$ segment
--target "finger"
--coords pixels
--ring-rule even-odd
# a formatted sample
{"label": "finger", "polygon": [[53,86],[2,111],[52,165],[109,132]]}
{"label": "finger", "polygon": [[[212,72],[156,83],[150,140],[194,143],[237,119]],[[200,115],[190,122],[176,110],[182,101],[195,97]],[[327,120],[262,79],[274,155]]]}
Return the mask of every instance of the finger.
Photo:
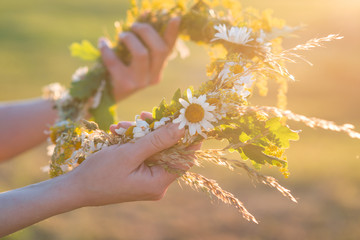
{"label": "finger", "polygon": [[164,33],[164,40],[169,48],[170,49],[172,49],[174,47],[179,30],[181,21],[180,17],[175,17],[170,20]]}
{"label": "finger", "polygon": [[149,53],[147,49],[136,36],[134,33],[128,32],[122,32],[119,37],[128,49],[129,50],[132,57],[130,67],[132,67],[134,71],[137,75],[136,79],[140,85],[144,87],[148,84],[149,80],[147,75],[149,71],[150,67]]}
{"label": "finger", "polygon": [[184,129],[178,130],[178,124],[169,124],[156,130],[141,138],[134,143],[130,143],[122,145],[121,148],[124,148],[127,154],[131,154],[132,163],[137,166],[144,162],[144,160],[159,152],[172,146],[176,144],[181,138],[184,134]]}
{"label": "finger", "polygon": [[104,64],[107,69],[112,76],[116,76],[120,73],[124,71],[125,67],[125,65],[119,60],[114,52],[110,47],[110,45],[109,41],[105,38],[100,38],[98,43],[101,54],[101,57]]}
{"label": "finger", "polygon": [[[185,171],[189,170],[194,164],[196,160],[193,159],[197,158],[195,156],[195,151],[199,150],[201,147],[202,143],[200,143],[198,144],[192,145],[186,148],[185,147],[186,154],[183,155],[187,157],[187,158],[186,162],[178,161],[167,162],[169,168]],[[157,160],[156,156],[154,156],[147,159],[146,162],[154,163],[158,162],[158,158]]]}
{"label": "finger", "polygon": [[175,173],[171,173],[166,170],[162,167],[158,165],[152,167],[151,168],[150,166],[153,177],[153,184],[158,186],[161,188],[166,190],[167,187],[175,180],[179,177],[179,175]]}
{"label": "finger", "polygon": [[198,144],[188,146],[186,149],[187,150],[191,150],[195,151],[200,149],[202,145],[202,143],[198,143]]}
{"label": "finger", "polygon": [[187,162],[187,165],[181,164],[180,163],[177,167],[186,171],[190,169],[195,163],[196,165],[196,160],[197,158],[195,153],[196,151],[201,149],[202,143],[202,142],[197,144],[188,146],[185,150],[189,151],[189,153],[185,155],[192,158],[190,159],[194,159],[193,160],[192,162]]}
{"label": "finger", "polygon": [[149,112],[143,112],[140,114],[140,118],[143,120],[149,119],[152,120],[153,118],[151,113]]}
{"label": "finger", "polygon": [[167,48],[166,43],[162,37],[159,34],[150,24],[144,23],[134,23],[131,28],[133,32],[141,38],[149,49],[156,51],[162,52],[162,51],[166,52]]}
{"label": "finger", "polygon": [[133,125],[133,123],[129,121],[122,121],[117,124],[113,124],[110,126],[110,130],[113,134],[117,134],[117,132],[115,130],[122,128],[126,129]]}
{"label": "finger", "polygon": [[150,63],[150,83],[153,84],[158,83],[160,79],[160,74],[164,64],[164,62],[169,52],[169,48],[166,43],[151,25],[144,23],[135,23],[132,27],[133,32],[135,32],[143,41],[148,48],[149,48],[151,60]]}

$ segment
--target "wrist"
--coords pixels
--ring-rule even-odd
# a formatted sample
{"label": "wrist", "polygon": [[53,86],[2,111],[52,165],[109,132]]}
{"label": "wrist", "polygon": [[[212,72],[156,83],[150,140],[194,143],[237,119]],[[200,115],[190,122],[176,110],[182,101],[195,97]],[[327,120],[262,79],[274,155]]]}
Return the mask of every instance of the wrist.
{"label": "wrist", "polygon": [[54,184],[50,184],[52,185],[50,191],[58,192],[57,194],[56,192],[56,197],[60,198],[60,203],[62,204],[61,208],[65,210],[64,212],[87,206],[86,203],[86,198],[84,194],[83,193],[82,188],[79,181],[77,181],[76,176],[72,172],[65,174],[52,179],[53,181],[54,179]]}

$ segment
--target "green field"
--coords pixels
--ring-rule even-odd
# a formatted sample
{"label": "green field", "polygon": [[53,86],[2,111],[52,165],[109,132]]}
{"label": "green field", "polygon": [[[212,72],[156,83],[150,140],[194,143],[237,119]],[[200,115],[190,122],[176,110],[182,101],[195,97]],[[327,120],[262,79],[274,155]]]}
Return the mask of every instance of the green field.
{"label": "green field", "polygon": [[[251,239],[360,239],[360,140],[353,140],[343,134],[309,129],[300,124],[288,122],[295,129],[302,129],[300,141],[294,142],[287,154],[291,173],[289,179],[283,179],[276,169],[264,169],[265,173],[274,174],[282,184],[292,190],[299,203],[295,204],[287,200],[274,190],[260,185],[253,186],[245,174],[241,175],[208,167],[195,170],[217,180],[224,188],[234,193],[260,221],[259,225],[248,223],[235,210],[215,201],[212,205],[205,194],[194,192],[186,187],[173,184],[164,199],[158,202],[141,202],[93,208],[86,208],[54,217],[9,236],[3,239],[50,239],[54,240],[67,239],[144,239],[148,240],[167,239],[171,240],[190,239],[224,240]],[[39,0],[27,1],[23,0],[15,1],[3,0],[0,5],[0,101],[9,101],[32,98],[40,96],[42,86],[52,82],[60,82],[69,86],[72,73],[84,63],[70,57],[68,47],[72,42],[87,39],[96,44],[99,36],[113,36],[113,22],[124,16],[128,3],[124,0],[103,0],[51,1]],[[359,92],[360,84],[359,70],[360,40],[360,2],[356,0],[309,0],[297,1],[275,0],[243,0],[243,5],[264,9],[273,8],[276,16],[286,19],[290,25],[306,24],[306,28],[298,33],[299,37],[285,40],[285,46],[290,47],[314,37],[322,37],[334,32],[345,36],[343,40],[327,44],[327,48],[319,48],[303,55],[315,65],[311,67],[303,63],[289,64],[289,68],[298,81],[290,83],[288,109],[301,114],[333,120],[338,123],[352,123],[360,130]],[[198,86],[205,78],[205,67],[208,62],[205,51],[200,47],[191,44],[192,55],[187,60],[172,60],[166,70],[163,83],[140,92],[118,104],[118,114],[121,120],[131,120],[142,110],[150,110],[161,101],[160,95],[169,98],[178,87],[184,89],[190,85]],[[0,165],[0,191],[16,188],[47,179],[47,174],[41,172],[40,168],[47,164],[46,143],[37,148]],[[265,98],[254,96],[250,102],[271,105],[275,104],[275,85],[271,84],[270,95]]]}

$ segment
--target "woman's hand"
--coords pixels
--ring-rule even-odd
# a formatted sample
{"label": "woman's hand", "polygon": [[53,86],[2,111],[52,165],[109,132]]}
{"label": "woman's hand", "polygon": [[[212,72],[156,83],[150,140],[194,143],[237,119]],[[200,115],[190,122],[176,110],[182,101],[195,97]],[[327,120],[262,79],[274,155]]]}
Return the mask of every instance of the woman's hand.
{"label": "woman's hand", "polygon": [[[92,155],[71,172],[49,180],[11,191],[0,193],[0,237],[8,234],[52,216],[86,206],[97,206],[124,202],[146,200],[158,200],[163,197],[168,187],[179,175],[169,173],[160,166],[148,166],[143,162],[155,154],[176,144],[184,134],[184,129],[179,130],[177,125],[171,123],[161,127],[132,143],[110,146]],[[129,127],[129,123],[123,122],[118,126]],[[143,113],[141,117],[152,116],[147,113]]]}
{"label": "woman's hand", "polygon": [[156,153],[172,146],[178,142],[184,134],[184,130],[179,130],[178,125],[172,124],[168,124],[141,138],[134,143],[129,143],[121,145],[114,145],[104,149],[90,156],[78,167],[68,174],[79,190],[79,198],[82,199],[82,206],[94,206],[133,201],[148,200],[157,200],[162,198],[168,187],[179,175],[169,173],[160,166],[148,166],[143,162]]}
{"label": "woman's hand", "polygon": [[132,56],[132,61],[128,66],[121,62],[110,48],[108,41],[104,38],[99,39],[99,47],[102,55],[102,59],[111,76],[113,85],[115,99],[118,101],[128,96],[134,92],[145,87],[158,83],[161,79],[163,69],[166,63],[166,59],[171,52],[175,44],[180,24],[180,18],[172,18],[169,22],[164,34],[163,39],[149,24],[143,23],[135,23],[132,27],[130,32],[124,32],[119,35],[119,40],[122,41],[129,50]]}

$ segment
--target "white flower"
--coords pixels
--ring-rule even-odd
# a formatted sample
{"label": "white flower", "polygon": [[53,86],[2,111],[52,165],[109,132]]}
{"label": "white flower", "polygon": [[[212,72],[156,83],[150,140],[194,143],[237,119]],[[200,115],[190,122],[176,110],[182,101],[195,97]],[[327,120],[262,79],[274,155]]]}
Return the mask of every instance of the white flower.
{"label": "white flower", "polygon": [[[223,69],[222,70],[219,74],[219,78],[220,78],[222,83],[224,83],[228,81],[230,81],[234,83],[233,88],[232,90],[236,92],[241,97],[245,98],[249,96],[251,92],[249,90],[251,87],[254,81],[253,76],[249,70],[247,68],[236,62],[226,62]],[[231,72],[231,67],[233,67],[237,65],[243,70],[241,72],[236,74],[232,71]]]}
{"label": "white flower", "polygon": [[247,28],[248,27],[232,27],[229,31],[224,23],[223,25],[214,26],[215,30],[219,31],[214,35],[216,37],[211,40],[211,41],[215,41],[220,39],[233,43],[243,45],[253,40],[253,39],[249,38],[251,37],[252,30]]}
{"label": "white flower", "polygon": [[115,129],[115,132],[119,135],[124,135],[127,129],[121,127],[117,129]]}
{"label": "white flower", "polygon": [[230,67],[234,65],[235,64],[237,63],[233,62],[226,62],[223,68],[219,74],[219,78],[221,79],[221,84],[223,84],[226,80],[227,79],[232,77],[233,75],[231,71],[230,72]]}
{"label": "white flower", "polygon": [[133,130],[133,138],[139,138],[144,136],[150,132],[149,124],[145,121],[140,119],[139,118],[138,114],[135,119],[136,125]]}
{"label": "white flower", "polygon": [[234,88],[237,94],[243,98],[247,98],[250,94],[251,92],[249,91],[254,81],[252,78],[252,74],[250,73],[245,74],[241,76],[238,80],[234,82]]}
{"label": "white flower", "polygon": [[40,168],[42,172],[47,173],[49,173],[50,169],[50,167],[51,166],[47,165],[45,166],[44,166]]}
{"label": "white flower", "polygon": [[52,156],[54,152],[55,148],[56,145],[54,144],[50,144],[52,145],[48,145],[47,148],[47,154],[48,156]]}
{"label": "white flower", "polygon": [[98,87],[97,91],[94,96],[93,98],[93,102],[91,108],[95,109],[96,108],[99,106],[102,96],[104,90],[106,86],[106,81],[104,80],[102,80],[99,87]]}
{"label": "white flower", "polygon": [[174,50],[172,52],[168,58],[169,60],[173,60],[174,59],[179,55],[180,55],[180,58],[183,59],[188,58],[186,57],[190,56],[190,52],[189,48],[188,48],[183,40],[179,39],[178,39],[175,44]]}
{"label": "white flower", "polygon": [[156,121],[154,124],[154,129],[157,129],[162,126],[166,124],[166,122],[170,120],[170,118],[168,117],[164,117],[159,120],[161,121]]}
{"label": "white flower", "polygon": [[206,102],[206,96],[202,95],[198,97],[193,97],[190,89],[188,89],[187,92],[188,101],[181,98],[179,100],[183,107],[180,111],[179,117],[173,120],[173,123],[180,123],[179,128],[180,129],[184,128],[187,124],[189,131],[190,135],[192,136],[196,134],[196,132],[202,135],[202,127],[206,131],[210,130],[215,127],[209,122],[217,121],[212,112],[215,110],[216,106],[212,106]]}
{"label": "white flower", "polygon": [[261,29],[257,38],[256,37],[256,42],[261,43],[261,44],[265,42],[266,41],[266,37],[267,37],[266,33]]}
{"label": "white flower", "polygon": [[60,99],[64,97],[68,92],[66,88],[60,84],[58,83],[53,83],[43,88],[43,94],[44,98],[48,99],[55,100],[55,101]]}
{"label": "white flower", "polygon": [[67,172],[71,171],[72,169],[72,167],[66,164],[65,165],[61,165],[60,167],[62,171],[66,173]]}
{"label": "white flower", "polygon": [[84,66],[86,67],[82,67],[78,68],[72,76],[72,80],[73,82],[77,82],[83,79],[84,77],[88,72],[88,67]]}

